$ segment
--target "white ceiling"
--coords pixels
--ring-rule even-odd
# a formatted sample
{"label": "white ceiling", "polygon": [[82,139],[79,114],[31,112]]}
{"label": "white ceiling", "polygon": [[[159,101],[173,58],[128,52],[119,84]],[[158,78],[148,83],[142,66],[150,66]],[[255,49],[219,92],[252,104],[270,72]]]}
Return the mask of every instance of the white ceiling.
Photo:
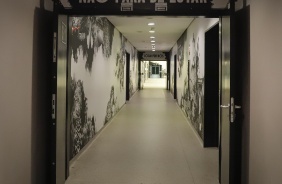
{"label": "white ceiling", "polygon": [[[155,36],[155,42],[156,40],[155,47],[156,51],[170,51],[177,41],[193,20],[193,17],[187,17],[165,16],[106,16],[111,23],[117,28],[138,51],[151,51],[152,49],[150,36]],[[230,0],[213,0],[213,8],[225,8],[229,1]],[[150,22],[154,22],[156,26],[153,26],[155,30],[154,34],[148,33],[151,28],[148,24]],[[68,0],[60,0],[67,9],[70,5]]]}
{"label": "white ceiling", "polygon": [[[156,51],[170,51],[172,47],[176,44],[177,41],[190,24],[193,21],[194,17],[187,17],[165,16],[107,16],[108,20],[119,30],[138,51],[151,51],[152,49],[150,36],[155,36],[156,46]],[[224,8],[230,0],[213,0],[214,5],[213,8]],[[154,22],[155,24],[154,28],[156,32],[154,34],[148,33],[151,28],[148,24],[150,22]]]}
{"label": "white ceiling", "polygon": [[[124,16],[107,16],[108,20],[119,30],[138,51],[152,51],[151,40],[150,36],[155,36],[156,51],[170,51],[177,41],[193,20],[195,18],[189,17],[175,17],[153,16],[140,16],[136,17],[132,16],[128,17]],[[149,33],[150,28],[153,27],[156,33]],[[148,26],[148,22],[154,22],[155,26]]]}

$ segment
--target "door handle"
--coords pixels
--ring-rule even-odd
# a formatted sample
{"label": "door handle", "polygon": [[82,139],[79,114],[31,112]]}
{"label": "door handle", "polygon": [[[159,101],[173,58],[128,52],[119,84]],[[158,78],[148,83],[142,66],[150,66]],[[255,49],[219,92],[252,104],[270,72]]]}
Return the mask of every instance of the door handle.
{"label": "door handle", "polygon": [[221,108],[229,108],[230,106],[230,104],[226,105],[220,105]]}
{"label": "door handle", "polygon": [[231,104],[230,117],[230,121],[231,123],[235,122],[236,114],[235,109],[240,109],[243,107],[236,105],[235,106],[235,102],[234,97],[231,97]]}

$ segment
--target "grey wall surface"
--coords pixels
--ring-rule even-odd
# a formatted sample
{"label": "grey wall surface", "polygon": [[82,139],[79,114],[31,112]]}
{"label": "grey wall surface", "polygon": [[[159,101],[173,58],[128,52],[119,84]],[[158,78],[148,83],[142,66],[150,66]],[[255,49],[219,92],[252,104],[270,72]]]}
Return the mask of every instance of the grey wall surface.
{"label": "grey wall surface", "polygon": [[281,9],[282,5],[282,1],[272,0],[267,1],[259,0],[251,0],[251,21],[250,33],[251,37],[251,52],[250,75],[250,142],[249,165],[249,184],[280,184],[282,180],[281,170],[282,172],[282,136],[281,132],[282,128],[281,113],[282,95],[282,53],[281,55],[282,47],[282,20],[281,22],[282,13]]}
{"label": "grey wall surface", "polygon": [[[25,184],[43,184],[47,183],[46,170],[46,148],[47,134],[46,129],[48,113],[46,108],[48,105],[46,99],[48,99],[47,91],[48,87],[46,80],[47,76],[48,68],[46,63],[49,56],[47,48],[52,45],[49,38],[50,18],[50,12],[39,8],[40,4],[39,0],[18,1],[19,0],[11,0],[7,1],[0,1],[1,32],[0,37],[0,81],[1,85],[0,90],[0,184],[14,184],[18,183]],[[47,2],[48,7],[52,7],[51,0]]]}

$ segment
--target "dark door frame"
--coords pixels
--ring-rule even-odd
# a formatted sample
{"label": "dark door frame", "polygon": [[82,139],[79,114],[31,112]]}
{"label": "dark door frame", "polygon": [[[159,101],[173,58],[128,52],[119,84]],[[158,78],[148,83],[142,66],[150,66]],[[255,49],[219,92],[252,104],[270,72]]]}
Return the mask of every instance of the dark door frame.
{"label": "dark door frame", "polygon": [[171,69],[170,63],[171,63],[170,59],[167,59],[167,90],[170,90],[171,89],[170,82],[170,76],[171,78],[170,73],[170,67]]}
{"label": "dark door frame", "polygon": [[215,25],[205,32],[205,68],[209,68],[205,71],[204,96],[205,94],[204,103],[204,147],[218,147],[219,139],[219,81],[219,53],[220,55],[219,46],[219,23],[215,24]]}
{"label": "dark door frame", "polygon": [[[188,10],[186,14],[182,14],[182,16],[203,16],[212,17],[231,16],[232,18],[232,13],[236,12],[235,11],[235,0],[230,0],[230,5],[231,5],[229,9],[219,10],[209,11],[211,10],[201,11],[200,12],[194,11],[190,12]],[[95,11],[93,11],[89,9],[85,11],[83,9],[79,10],[64,9],[61,4],[58,0],[54,0],[54,14],[55,20],[57,15],[61,14],[68,15],[101,15]],[[175,58],[174,69],[174,79],[175,77],[174,84],[174,98],[177,99],[177,63]],[[126,96],[126,98],[129,97],[129,88],[130,72],[130,61],[129,64],[125,66],[129,68],[129,72],[126,73],[126,78],[129,79],[129,80],[126,81],[128,90]],[[56,151],[56,145],[53,144],[51,149],[50,151],[50,155],[55,155]],[[231,50],[231,55],[232,61],[234,58],[234,54],[232,54],[235,50],[233,47]],[[53,160],[48,164],[53,165],[57,164],[56,160]],[[173,13],[168,14],[168,16],[179,15],[179,13],[175,12]],[[152,14],[155,16],[159,15],[163,15],[163,12],[157,12],[156,14]],[[104,14],[105,15],[113,15],[110,11]],[[231,41],[236,38],[232,36],[230,37]],[[54,172],[54,168],[52,167],[50,172]],[[139,14],[145,16],[150,14]],[[133,13],[134,15],[134,12],[129,12],[128,14]],[[54,84],[56,87],[53,88],[57,88],[57,84]],[[57,70],[56,65],[54,69],[55,70]],[[57,109],[57,105],[53,108]],[[55,94],[51,94],[53,95],[57,95],[56,92]],[[52,136],[56,136],[54,133]],[[232,169],[231,167],[230,171],[231,173]],[[56,29],[54,32],[57,33]],[[234,27],[234,23],[233,26],[230,27]],[[56,131],[56,127],[55,130],[53,131]]]}
{"label": "dark door frame", "polygon": [[126,101],[129,101],[130,97],[130,55],[127,51],[126,53]]}
{"label": "dark door frame", "polygon": [[[250,7],[248,6],[231,15],[231,40],[231,59],[230,74],[231,82],[230,80],[231,111],[231,115],[234,109],[234,121],[231,120],[230,127],[230,184],[238,184],[242,183],[242,148],[242,139],[243,123],[247,124],[249,116],[249,83],[250,75],[249,71],[250,57]],[[244,144],[248,144],[248,140],[244,140]],[[233,102],[232,97],[234,100]]]}
{"label": "dark door frame", "polygon": [[177,99],[177,56],[175,53],[174,58],[174,99]]}

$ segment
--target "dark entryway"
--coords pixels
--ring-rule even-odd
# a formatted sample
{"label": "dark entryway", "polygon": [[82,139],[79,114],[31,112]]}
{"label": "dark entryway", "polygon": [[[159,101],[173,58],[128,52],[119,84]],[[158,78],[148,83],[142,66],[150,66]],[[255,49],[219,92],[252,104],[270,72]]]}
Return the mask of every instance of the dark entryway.
{"label": "dark entryway", "polygon": [[174,55],[174,99],[177,99],[177,55]]}
{"label": "dark entryway", "polygon": [[128,53],[126,53],[126,100],[127,102],[130,98],[130,88],[129,90],[130,86],[130,54]]}
{"label": "dark entryway", "polygon": [[204,147],[218,147],[219,131],[219,66],[219,27],[219,23],[205,33],[205,89],[204,112]]}

